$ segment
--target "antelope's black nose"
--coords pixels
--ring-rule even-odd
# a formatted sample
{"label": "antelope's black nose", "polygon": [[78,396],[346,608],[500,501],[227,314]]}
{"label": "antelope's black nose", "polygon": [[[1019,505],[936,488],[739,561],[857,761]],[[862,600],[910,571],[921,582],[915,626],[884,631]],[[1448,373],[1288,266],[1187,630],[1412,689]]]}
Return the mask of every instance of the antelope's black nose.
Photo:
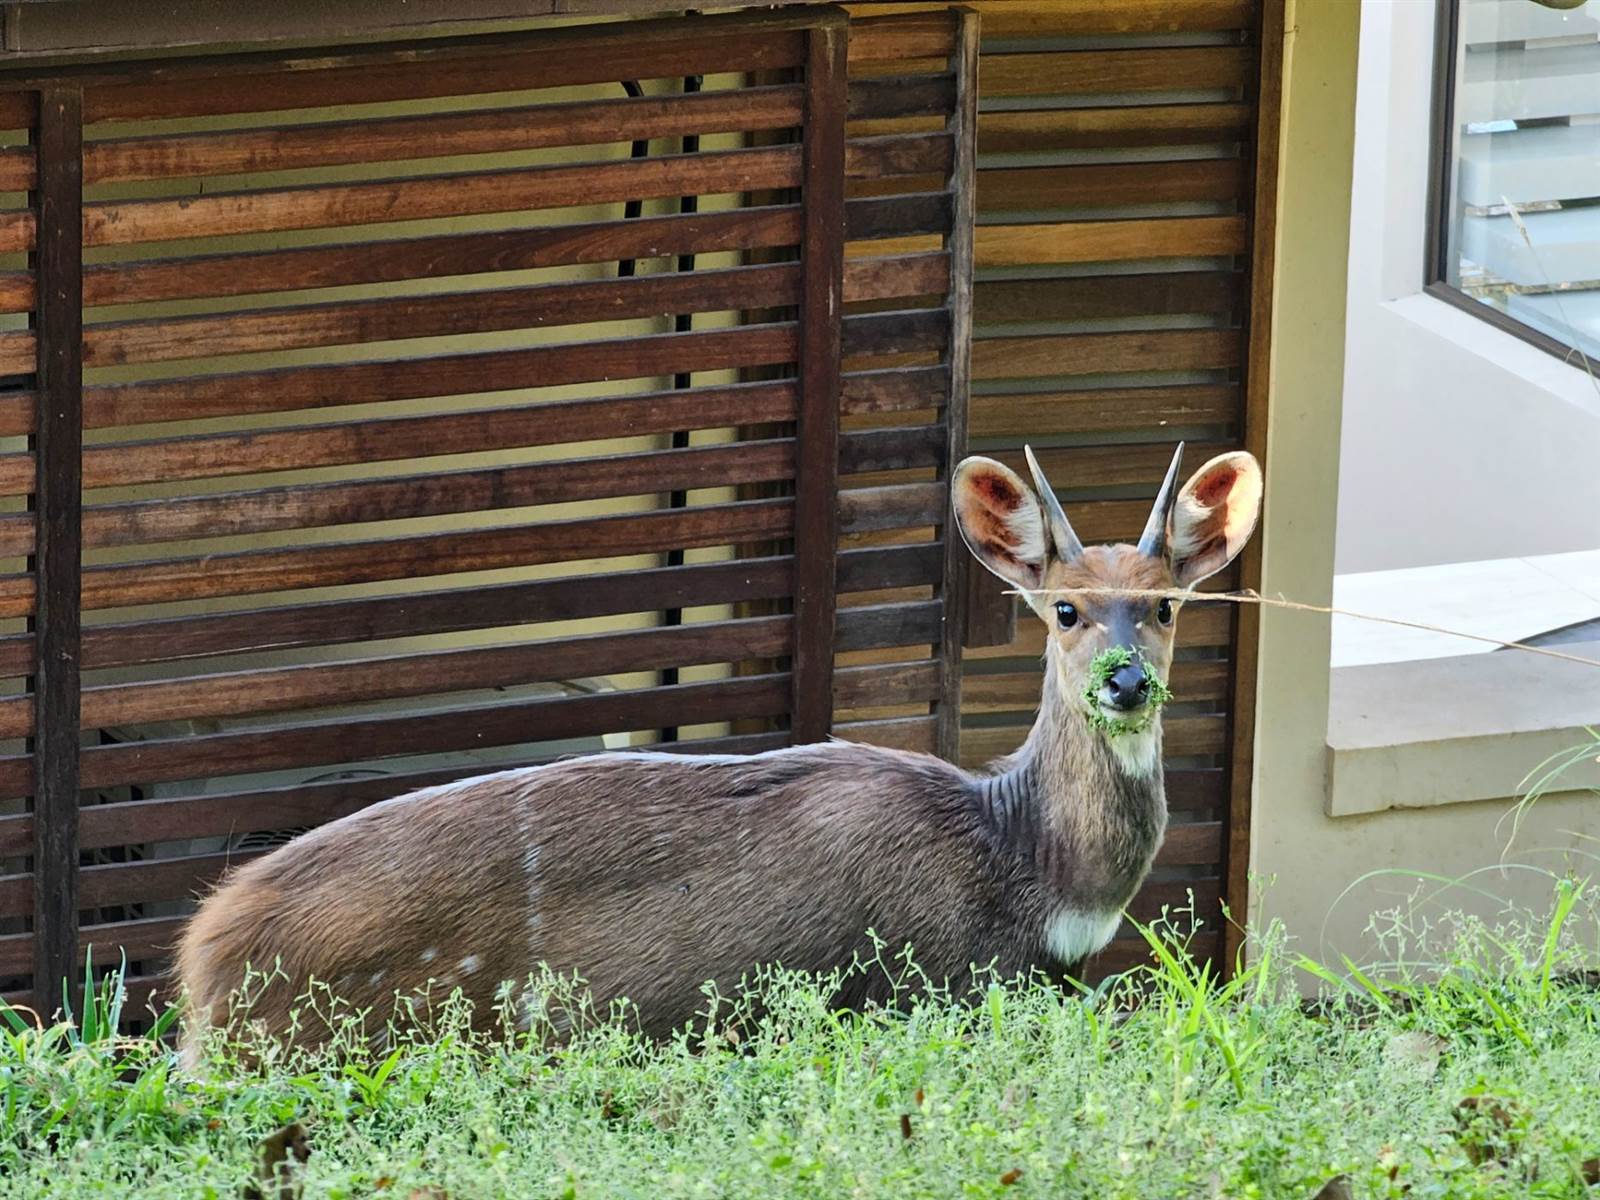
{"label": "antelope's black nose", "polygon": [[1136,709],[1143,705],[1148,698],[1150,686],[1148,676],[1141,665],[1134,663],[1116,669],[1105,685],[1113,706],[1124,711]]}

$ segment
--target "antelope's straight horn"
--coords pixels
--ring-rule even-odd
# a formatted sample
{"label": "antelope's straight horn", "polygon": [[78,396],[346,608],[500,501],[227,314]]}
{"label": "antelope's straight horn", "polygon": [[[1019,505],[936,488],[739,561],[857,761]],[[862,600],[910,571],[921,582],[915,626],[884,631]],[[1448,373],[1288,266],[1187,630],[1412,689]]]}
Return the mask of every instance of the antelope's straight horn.
{"label": "antelope's straight horn", "polygon": [[1177,447],[1137,548],[1140,553],[1149,557],[1162,557],[1166,551],[1169,520],[1178,492],[1177,480],[1185,447],[1181,441]]}
{"label": "antelope's straight horn", "polygon": [[1057,557],[1063,561],[1069,561],[1082,555],[1083,545],[1073,530],[1053,489],[1029,446],[1025,446],[1024,452],[1034,485],[1044,511]]}

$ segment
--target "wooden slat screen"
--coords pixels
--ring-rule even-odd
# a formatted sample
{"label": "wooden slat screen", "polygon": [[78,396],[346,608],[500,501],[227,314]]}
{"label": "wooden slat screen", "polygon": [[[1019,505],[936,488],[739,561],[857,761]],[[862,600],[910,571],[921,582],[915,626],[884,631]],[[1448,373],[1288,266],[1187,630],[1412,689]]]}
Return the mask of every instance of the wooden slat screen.
{"label": "wooden slat screen", "polygon": [[[970,447],[1022,469],[1021,447],[1032,444],[1084,540],[1135,540],[1177,439],[1187,440],[1189,470],[1219,451],[1244,445],[1260,454],[1261,430],[1247,426],[1255,146],[1264,10],[1256,0],[1176,0],[1161,4],[1100,0],[974,0],[981,26]],[[1223,949],[1218,899],[1231,892],[1241,908],[1244,864],[1227,853],[1231,793],[1249,786],[1231,777],[1239,745],[1250,737],[1249,681],[1236,674],[1242,633],[1230,606],[1188,605],[1181,619],[1172,686],[1177,699],[1164,721],[1172,829],[1134,913],[1148,919],[1192,889],[1205,928],[1192,949],[1203,956]],[[1039,694],[1044,628],[1028,611],[1016,616],[996,581],[977,573],[963,669],[961,760],[973,767],[1016,748],[1027,732]],[[919,37],[901,33],[903,52],[931,61],[943,51],[933,39],[948,5],[925,3],[851,5],[856,21],[889,11],[926,22]],[[934,125],[920,116],[887,110],[851,124],[851,136],[883,143],[926,135]],[[1085,970],[1095,979],[1146,955],[1142,942],[1128,930]],[[1242,582],[1238,566],[1205,586],[1228,588]]]}
{"label": "wooden slat screen", "polygon": [[[967,262],[952,243],[956,25],[939,35],[945,65],[911,88],[867,100],[934,116],[938,135],[845,141],[847,24],[836,9],[789,15],[703,18],[343,51],[84,68],[0,92],[10,115],[0,166],[14,188],[0,222],[0,431],[0,679],[0,919],[0,989],[27,1000],[31,973],[57,979],[89,943],[99,963],[132,962],[134,1008],[151,993],[190,896],[225,869],[308,827],[415,786],[574,752],[624,746],[745,752],[827,735],[839,709],[839,734],[933,748],[940,715],[952,736],[955,683],[932,667],[953,568],[942,525],[942,475],[960,441],[963,394],[952,393],[951,316]],[[63,602],[83,624],[58,636],[82,682],[48,673],[41,623]],[[930,250],[845,259],[843,243],[932,235]],[[933,173],[934,185],[845,199],[845,178],[887,180]],[[84,927],[29,926],[37,889]],[[46,808],[77,824],[64,848],[41,844]],[[850,655],[910,644],[918,660],[886,667]],[[45,491],[35,476],[69,458],[82,475]],[[82,108],[50,121],[37,105],[60,91]],[[82,584],[50,559],[82,541]],[[918,482],[861,486],[877,470],[916,470]],[[67,775],[34,788],[49,744]],[[918,721],[881,720],[883,706],[920,705]],[[60,222],[52,195],[82,205]]]}
{"label": "wooden slat screen", "polygon": [[[839,646],[838,676],[858,681],[838,715],[840,737],[955,757],[959,751],[960,635],[963,625],[966,551],[945,523],[948,471],[965,451],[965,404],[971,304],[970,282],[973,133],[967,102],[972,98],[978,27],[969,14],[941,13],[930,17],[857,17],[851,24],[848,97],[846,277],[865,285],[845,290],[840,503],[865,521],[841,539],[842,558],[871,553],[918,565],[899,579],[866,581],[868,587],[839,586],[841,614],[858,620],[869,612],[889,622],[893,637]],[[870,128],[887,120],[906,128],[880,137]]]}

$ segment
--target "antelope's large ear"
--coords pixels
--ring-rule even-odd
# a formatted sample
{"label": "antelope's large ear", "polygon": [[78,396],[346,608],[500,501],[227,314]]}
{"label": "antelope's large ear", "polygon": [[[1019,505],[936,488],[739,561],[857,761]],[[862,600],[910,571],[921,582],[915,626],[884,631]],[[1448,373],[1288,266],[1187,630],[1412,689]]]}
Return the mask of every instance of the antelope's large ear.
{"label": "antelope's large ear", "polygon": [[[952,482],[952,504],[958,528],[970,551],[988,570],[1014,586],[1031,592],[1042,587],[1050,553],[1044,515],[1036,496],[1020,476],[1001,463],[985,457],[972,456],[959,463]],[[1037,609],[1044,603],[1042,597],[1027,595],[1030,604]]]}
{"label": "antelope's large ear", "polygon": [[1217,456],[1199,469],[1178,494],[1172,515],[1167,548],[1176,580],[1180,587],[1189,587],[1223,569],[1240,551],[1255,529],[1261,508],[1263,485],[1262,471],[1252,454],[1240,451]]}

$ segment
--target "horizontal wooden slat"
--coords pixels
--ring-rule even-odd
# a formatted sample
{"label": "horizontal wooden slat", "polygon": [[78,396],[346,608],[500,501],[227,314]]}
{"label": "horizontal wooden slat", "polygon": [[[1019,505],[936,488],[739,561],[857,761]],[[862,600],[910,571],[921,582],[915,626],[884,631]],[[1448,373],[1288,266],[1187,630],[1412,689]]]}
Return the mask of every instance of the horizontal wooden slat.
{"label": "horizontal wooden slat", "polygon": [[[1228,644],[1232,626],[1231,604],[1224,602],[1206,604],[1193,601],[1187,603],[1177,621],[1176,638],[1178,646],[1223,646]],[[969,661],[1004,658],[1036,660],[1043,654],[1046,631],[1043,623],[1024,610],[1019,618],[1016,639],[1007,646],[969,648],[965,656]],[[1078,514],[1094,506],[1074,505],[1069,517],[1081,535],[1086,523]],[[1140,531],[1138,525],[1129,532],[1131,537]]]}
{"label": "horizontal wooden slat", "polygon": [[1251,106],[1242,103],[1154,105],[991,112],[980,113],[978,128],[979,153],[1051,152],[1075,149],[1094,149],[1130,146],[1172,146],[1237,141],[1247,136],[1251,119]]}
{"label": "horizontal wooden slat", "polygon": [[[192,317],[166,318],[95,324],[85,328],[84,365],[95,367],[244,353],[561,325],[792,304],[798,301],[800,276],[797,262],[755,266],[410,297],[265,309]],[[5,361],[6,338],[0,337],[0,365]]]}
{"label": "horizontal wooden slat", "polygon": [[1192,258],[1242,254],[1246,248],[1245,219],[1241,216],[1219,216],[1008,225],[980,225],[975,231],[975,262],[978,267],[1026,266],[1044,263],[1107,262],[1154,258]]}
{"label": "horizontal wooden slat", "polygon": [[[945,426],[937,425],[901,426],[888,429],[853,432],[842,435],[839,460],[839,472],[844,475],[901,470],[918,467],[943,466],[948,438]],[[842,486],[854,486],[853,482]]]}
{"label": "horizontal wooden slat", "polygon": [[924,115],[942,116],[954,103],[956,84],[953,74],[915,75],[856,80],[849,84],[847,96],[847,118],[852,121]]}
{"label": "horizontal wooden slat", "polygon": [[0,271],[0,312],[9,313],[30,311],[35,302],[35,281],[32,271]]}
{"label": "horizontal wooden slat", "polygon": [[943,404],[949,390],[949,368],[942,366],[899,367],[845,373],[841,383],[841,412],[847,414],[879,413],[932,408]]}
{"label": "horizontal wooden slat", "polygon": [[[794,471],[793,442],[781,439],[624,454],[516,466],[228,492],[86,507],[83,519],[84,545],[93,548],[381,521],[792,479]],[[942,427],[927,427],[848,433],[841,440],[841,470],[849,472],[893,470],[942,462]],[[29,515],[0,517],[0,554],[23,555],[33,549],[33,519]]]}
{"label": "horizontal wooden slat", "polygon": [[[793,381],[779,380],[716,387],[480,409],[378,420],[333,423],[228,434],[201,435],[87,447],[84,456],[85,488],[120,486],[150,480],[177,480],[467,453],[513,447],[529,447],[687,430],[794,420],[799,392]],[[0,456],[0,478],[10,478],[28,462],[28,455]]]}
{"label": "horizontal wooden slat", "polygon": [[847,359],[855,356],[888,355],[919,351],[944,352],[949,332],[949,315],[947,310],[940,308],[851,315],[843,319],[841,333],[841,354]]}
{"label": "horizontal wooden slat", "polygon": [[838,494],[839,526],[842,535],[911,528],[938,523],[943,517],[947,498],[945,485],[934,483],[917,483],[845,489]]}
{"label": "horizontal wooden slat", "polygon": [[38,92],[30,89],[0,92],[0,128],[17,129],[30,127],[38,120]]}
{"label": "horizontal wooden slat", "polygon": [[[94,567],[84,571],[83,607],[92,609],[373,582],[648,553],[671,547],[734,545],[787,535],[792,518],[792,500],[776,499],[529,525],[516,525],[366,541],[331,543]],[[943,486],[915,484],[852,490],[840,495],[840,528],[843,535],[935,523],[943,513]],[[0,616],[27,616],[33,609],[34,580],[31,575],[0,576]]]}
{"label": "horizontal wooden slat", "polygon": [[[800,184],[800,146],[774,146],[682,155],[337,184],[213,194],[170,200],[132,200],[88,204],[84,213],[84,245],[92,247],[225,235],[334,227],[560,207],[693,194],[703,195],[796,187]],[[0,214],[0,250],[20,250],[31,244],[31,215]]]}
{"label": "horizontal wooden slat", "polygon": [[[387,639],[626,613],[780,597],[792,593],[792,559],[777,557],[630,571],[627,589],[606,585],[607,577],[579,576],[460,590],[446,590],[117,624],[90,625],[83,631],[82,665],[87,669],[173,661],[235,653]],[[840,553],[837,584],[841,593],[932,582],[938,575],[938,546],[930,545]],[[33,638],[25,634],[0,637],[0,674],[21,675],[32,669]]]}
{"label": "horizontal wooden slat", "polygon": [[[84,510],[84,545],[92,548],[391,520],[784,480],[794,477],[793,442],[776,440],[597,457],[506,467],[278,488],[97,506]],[[0,517],[0,554],[26,553],[32,550],[32,517]]]}
{"label": "horizontal wooden slat", "polygon": [[979,281],[974,288],[974,320],[979,324],[1007,322],[1031,322],[1131,316],[1232,313],[1240,302],[1244,276],[1237,272],[1195,271],[1191,272],[1159,272],[1055,278]]}
{"label": "horizontal wooden slat", "polygon": [[938,252],[904,256],[890,256],[847,259],[844,266],[843,298],[847,304],[871,301],[943,296],[950,285],[950,269],[948,253]]}
{"label": "horizontal wooden slat", "polygon": [[769,206],[736,211],[684,214],[572,225],[513,228],[494,232],[391,239],[353,244],[200,256],[89,266],[84,276],[85,304],[100,305],[209,296],[222,297],[577,264],[790,245],[800,239],[800,214],[797,206]]}
{"label": "horizontal wooden slat", "polygon": [[951,136],[946,133],[891,135],[848,139],[845,150],[845,168],[847,177],[854,179],[875,179],[888,176],[933,174],[943,178],[948,176],[953,162],[954,148]]}
{"label": "horizontal wooden slat", "polygon": [[[370,701],[432,695],[577,677],[779,656],[791,652],[790,618],[782,616],[692,624],[284,668],[226,672],[192,678],[89,687],[82,694],[82,722],[88,728],[201,718],[226,718]],[[28,736],[33,731],[32,697],[0,699],[0,737]]]}
{"label": "horizontal wooden slat", "polygon": [[30,374],[37,368],[36,336],[30,331],[0,333],[0,376]]}
{"label": "horizontal wooden slat", "polygon": [[[1035,671],[1028,674],[969,671],[963,675],[962,706],[965,713],[1031,712],[1037,709],[1043,684],[1042,672]],[[1225,660],[1176,661],[1166,682],[1173,692],[1175,700],[1181,703],[1224,698],[1229,677],[1228,664]]]}
{"label": "horizontal wooden slat", "polygon": [[[447,709],[419,715],[333,720],[280,728],[147,741],[85,749],[81,762],[82,786],[95,788],[261,772],[301,766],[354,762],[405,754],[432,753],[518,744],[533,738],[552,741],[606,732],[725,721],[738,717],[778,716],[787,710],[789,677],[778,674],[487,706]],[[10,788],[29,772],[30,760],[22,755],[0,759],[0,788]]]}
{"label": "horizontal wooden slat", "polygon": [[713,19],[690,28],[671,22],[531,31],[460,39],[429,49],[406,42],[387,49],[355,48],[345,55],[301,51],[216,58],[191,66],[179,62],[121,71],[111,66],[79,70],[85,86],[84,118],[87,123],[256,112],[266,104],[277,110],[516,91],[610,81],[777,69],[803,62],[803,20],[779,15],[767,29],[753,30],[744,22]]}
{"label": "horizontal wooden slat", "polygon": [[[881,651],[887,648],[928,646],[938,638],[942,609],[938,600],[897,600],[883,603],[844,605],[839,608],[836,631],[835,650],[841,654],[868,651]],[[889,552],[898,552],[907,548],[896,547]],[[836,679],[842,677],[836,670]]]}
{"label": "horizontal wooden slat", "polygon": [[796,325],[787,323],[688,333],[668,333],[510,350],[197,376],[183,379],[88,387],[84,394],[84,421],[88,428],[265,412],[274,412],[606,380],[621,380],[745,366],[771,365],[793,361],[797,351]]}
{"label": "horizontal wooden slat", "polygon": [[[741,544],[787,535],[792,525],[792,500],[778,499],[530,525],[517,525],[405,537],[242,552],[88,568],[83,578],[83,607],[90,609],[423,577],[592,558],[620,557],[660,551],[664,548]],[[34,581],[31,575],[0,576],[0,616],[27,615],[33,608]]]}
{"label": "horizontal wooden slat", "polygon": [[[1254,9],[1253,0],[1171,0],[1155,5],[1146,0],[965,0],[964,6],[977,10],[983,35],[989,38],[1057,37],[1105,34],[1206,32],[1249,29]],[[885,4],[876,1],[846,5],[855,16],[900,14],[936,10],[944,6],[923,0]]]}
{"label": "horizontal wooden slat", "polygon": [[[95,966],[118,966],[125,955],[130,965],[144,958],[166,958],[181,934],[186,918],[175,918],[154,918],[84,926],[80,929],[78,963],[90,952]],[[29,974],[32,964],[33,934],[0,935],[0,977]]]}
{"label": "horizontal wooden slat", "polygon": [[[85,331],[85,364],[97,366],[489,331],[741,307],[741,301],[768,307],[796,301],[799,268],[793,263],[673,275],[651,275],[619,280],[480,290],[403,298],[262,309],[214,315],[91,324]],[[914,257],[852,261],[845,270],[846,301],[941,293],[948,284],[948,258],[941,253]],[[923,228],[939,228],[948,215],[948,196],[851,202],[846,213],[864,215],[851,237],[886,236]],[[34,346],[32,333],[0,334],[0,374],[33,371]]]}
{"label": "horizontal wooden slat", "polygon": [[1222,825],[1220,820],[1169,825],[1162,845],[1156,857],[1156,866],[1172,866],[1216,863],[1220,861],[1222,845]]}
{"label": "horizontal wooden slat", "polygon": [[942,233],[951,225],[952,199],[947,192],[934,191],[853,199],[846,202],[845,236],[849,240],[884,238],[910,234]]}
{"label": "horizontal wooden slat", "polygon": [[[36,484],[36,470],[33,452],[17,452],[12,454],[0,455],[0,495],[24,495],[32,492]],[[31,517],[20,515],[12,517],[0,517],[0,523],[8,523],[14,527],[21,525],[31,529]]]}
{"label": "horizontal wooden slat", "polygon": [[935,747],[937,718],[933,716],[900,718],[839,722],[832,733],[841,740],[859,742],[888,748],[933,754]]}
{"label": "horizontal wooden slat", "polygon": [[948,56],[955,50],[955,23],[946,11],[909,17],[903,16],[882,19],[858,18],[850,23],[848,60],[852,67],[863,62]]}
{"label": "horizontal wooden slat", "polygon": [[1220,369],[1238,366],[1242,353],[1242,334],[1235,329],[1188,329],[1176,330],[986,338],[973,341],[971,355],[973,377],[978,380],[1127,372]]}
{"label": "horizontal wooden slat", "polygon": [[1065,95],[1203,90],[1243,88],[1255,66],[1254,49],[1244,46],[1209,46],[1205,47],[1170,47],[986,54],[982,58],[980,86],[985,98],[1031,95]]}
{"label": "horizontal wooden slat", "polygon": [[[1177,446],[1168,442],[1140,442],[1096,446],[1035,449],[1035,456],[1050,481],[1058,490],[1135,485],[1147,485],[1153,492],[1163,479]],[[1185,460],[1189,472],[1218,454],[1238,449],[1236,442],[1195,442],[1186,445]],[[1027,471],[1027,464],[1021,451],[990,451],[991,455],[1019,472]]]}
{"label": "horizontal wooden slat", "polygon": [[84,148],[85,185],[153,179],[166,179],[524,150],[720,132],[767,130],[798,125],[803,117],[803,90],[795,84],[662,97],[658,96],[498,108],[481,111],[278,126],[249,129],[91,141]]}
{"label": "horizontal wooden slat", "polygon": [[937,698],[940,674],[939,664],[932,661],[923,661],[842,667],[836,668],[834,678],[834,703],[836,710],[844,710],[925,702]]}
{"label": "horizontal wooden slat", "polygon": [[[1035,457],[1056,488],[1063,491],[1079,488],[1112,488],[1116,486],[1147,485],[1153,493],[1173,460],[1174,442],[1132,442],[1103,445],[1034,448]],[[850,450],[840,456],[840,470],[901,470],[907,467],[941,465],[942,457],[936,433],[940,426],[919,426],[853,434]],[[1239,448],[1235,442],[1190,442],[1185,455],[1191,469],[1219,454]],[[988,454],[1020,474],[1028,469],[1021,450],[989,450]]]}
{"label": "horizontal wooden slat", "polygon": [[1222,767],[1169,770],[1165,773],[1165,785],[1169,810],[1173,812],[1191,812],[1212,817],[1219,816],[1226,799],[1226,772]]}
{"label": "horizontal wooden slat", "polygon": [[1159,162],[1120,163],[992,169],[978,172],[977,206],[980,214],[988,215],[1009,210],[1080,209],[1136,205],[1235,200],[1240,198],[1248,177],[1242,160],[1221,158]]}
{"label": "horizontal wooden slat", "polygon": [[1236,385],[1198,385],[1188,386],[1099,389],[1063,392],[973,395],[968,427],[972,437],[1021,437],[1225,424],[1239,420],[1240,393]]}
{"label": "horizontal wooden slat", "polygon": [[34,188],[37,178],[36,167],[37,161],[35,148],[28,146],[0,146],[0,191],[25,191]]}

